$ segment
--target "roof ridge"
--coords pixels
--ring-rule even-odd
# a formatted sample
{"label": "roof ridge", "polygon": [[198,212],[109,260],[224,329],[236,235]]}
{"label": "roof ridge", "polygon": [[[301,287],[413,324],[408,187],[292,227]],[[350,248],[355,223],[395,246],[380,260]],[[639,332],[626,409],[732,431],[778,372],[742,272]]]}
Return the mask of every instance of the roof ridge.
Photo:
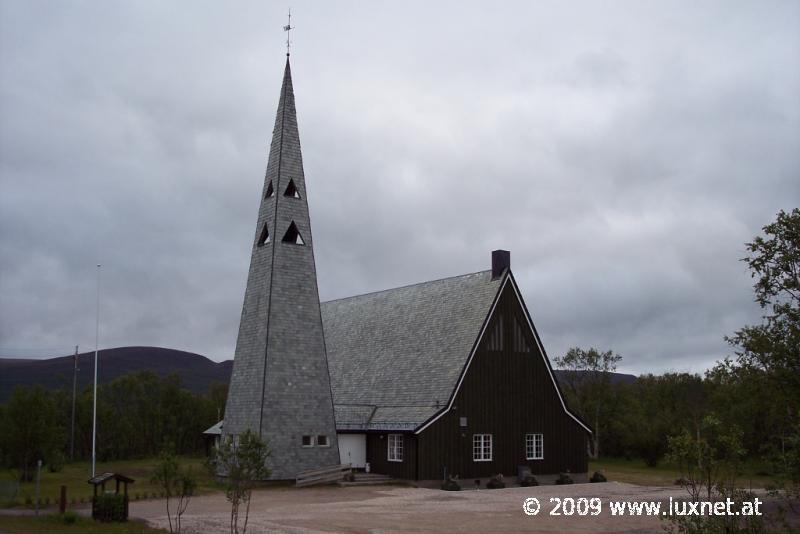
{"label": "roof ridge", "polygon": [[367,296],[416,286],[458,278],[460,278],[491,272],[491,269],[458,275],[445,277],[432,280],[403,285],[401,286],[374,291],[364,293],[321,302],[321,304],[325,304],[345,300]]}
{"label": "roof ridge", "polygon": [[338,403],[334,402],[335,406],[367,407],[388,408],[425,408],[438,407],[434,404],[379,404],[349,403]]}

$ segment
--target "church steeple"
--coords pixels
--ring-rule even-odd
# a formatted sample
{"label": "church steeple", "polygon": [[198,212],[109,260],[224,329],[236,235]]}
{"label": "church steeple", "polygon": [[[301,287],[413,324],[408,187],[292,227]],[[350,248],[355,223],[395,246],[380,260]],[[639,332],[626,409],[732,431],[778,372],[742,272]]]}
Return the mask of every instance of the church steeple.
{"label": "church steeple", "polygon": [[258,432],[268,441],[271,451],[272,479],[291,479],[302,470],[337,464],[339,460],[327,359],[322,327],[305,177],[303,168],[289,58],[287,52],[287,56],[258,215],[223,428],[224,435],[238,435],[248,428]]}

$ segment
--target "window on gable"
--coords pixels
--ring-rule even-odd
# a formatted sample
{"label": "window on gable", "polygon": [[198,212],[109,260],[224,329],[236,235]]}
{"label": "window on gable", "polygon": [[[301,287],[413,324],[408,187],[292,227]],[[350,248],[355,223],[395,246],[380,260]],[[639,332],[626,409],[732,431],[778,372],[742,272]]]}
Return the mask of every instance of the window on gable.
{"label": "window on gable", "polygon": [[302,436],[302,442],[301,442],[303,447],[313,447],[314,445],[314,440],[313,436],[309,435],[306,435]]}
{"label": "window on gable", "polygon": [[299,199],[301,198],[298,190],[293,180],[290,179],[289,183],[284,193],[284,196]]}
{"label": "window on gable", "polygon": [[271,238],[269,233],[267,223],[265,222],[261,233],[256,246],[262,246],[270,242]]}
{"label": "window on gable", "polygon": [[282,239],[282,242],[300,245],[306,245],[293,220],[290,225]]}
{"label": "window on gable", "polygon": [[543,459],[543,434],[538,434],[530,433],[525,435],[526,459],[529,460],[534,460]]}
{"label": "window on gable", "polygon": [[492,461],[492,434],[473,434],[473,461]]}
{"label": "window on gable", "polygon": [[274,194],[274,190],[272,181],[270,181],[267,188],[265,195],[265,199],[267,198],[271,198]]}
{"label": "window on gable", "polygon": [[491,351],[503,351],[503,316],[498,314],[495,323],[490,332],[487,344],[487,349]]}
{"label": "window on gable", "polygon": [[397,462],[403,462],[403,438],[402,434],[389,434],[387,442],[388,452],[387,457],[388,461]]}
{"label": "window on gable", "polygon": [[516,352],[527,353],[531,352],[530,346],[525,335],[525,331],[520,321],[518,319],[514,321],[513,342],[514,351]]}
{"label": "window on gable", "polygon": [[329,447],[330,445],[327,435],[319,435],[318,434],[316,444],[317,442],[317,446],[324,447]]}

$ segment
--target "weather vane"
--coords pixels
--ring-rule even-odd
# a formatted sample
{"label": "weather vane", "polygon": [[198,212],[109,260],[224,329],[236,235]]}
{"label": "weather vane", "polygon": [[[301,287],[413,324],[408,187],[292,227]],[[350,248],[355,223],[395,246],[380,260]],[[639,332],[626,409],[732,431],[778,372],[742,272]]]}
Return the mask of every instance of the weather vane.
{"label": "weather vane", "polygon": [[286,45],[287,47],[287,56],[289,56],[290,50],[290,32],[293,28],[291,25],[291,11],[289,8],[288,15],[288,24],[283,27],[284,31],[288,32],[287,33]]}

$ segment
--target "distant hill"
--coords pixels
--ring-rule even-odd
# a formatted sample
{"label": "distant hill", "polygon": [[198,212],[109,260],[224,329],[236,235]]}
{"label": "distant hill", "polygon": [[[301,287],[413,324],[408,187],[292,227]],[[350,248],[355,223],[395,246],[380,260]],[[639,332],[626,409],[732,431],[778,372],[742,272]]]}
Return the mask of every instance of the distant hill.
{"label": "distant hill", "polygon": [[[163,377],[173,373],[177,374],[186,388],[196,393],[205,393],[213,382],[229,383],[233,360],[215,362],[199,354],[159,347],[123,347],[99,350],[99,383],[107,383],[120,376],[137,371],[150,370]],[[49,389],[72,389],[73,355],[46,359],[12,359],[0,358],[0,403],[5,402],[10,396],[15,386],[39,384]],[[87,352],[78,355],[78,391],[92,383],[94,352]],[[636,380],[635,375],[612,373],[611,384],[623,383],[630,384]],[[555,370],[555,376],[560,383],[571,371]]]}
{"label": "distant hill", "polygon": [[[196,393],[205,393],[213,382],[228,383],[232,367],[232,360],[217,363],[201,355],[178,350],[156,347],[123,347],[100,350],[98,354],[99,365],[98,380],[102,384],[129,373],[146,370],[150,370],[162,377],[174,373],[180,377],[184,387]],[[73,370],[73,355],[40,360],[0,358],[0,403],[5,402],[10,396],[15,386],[39,384],[50,389],[64,388],[71,391]],[[79,391],[93,382],[94,351],[78,355],[78,378],[77,382]]]}

